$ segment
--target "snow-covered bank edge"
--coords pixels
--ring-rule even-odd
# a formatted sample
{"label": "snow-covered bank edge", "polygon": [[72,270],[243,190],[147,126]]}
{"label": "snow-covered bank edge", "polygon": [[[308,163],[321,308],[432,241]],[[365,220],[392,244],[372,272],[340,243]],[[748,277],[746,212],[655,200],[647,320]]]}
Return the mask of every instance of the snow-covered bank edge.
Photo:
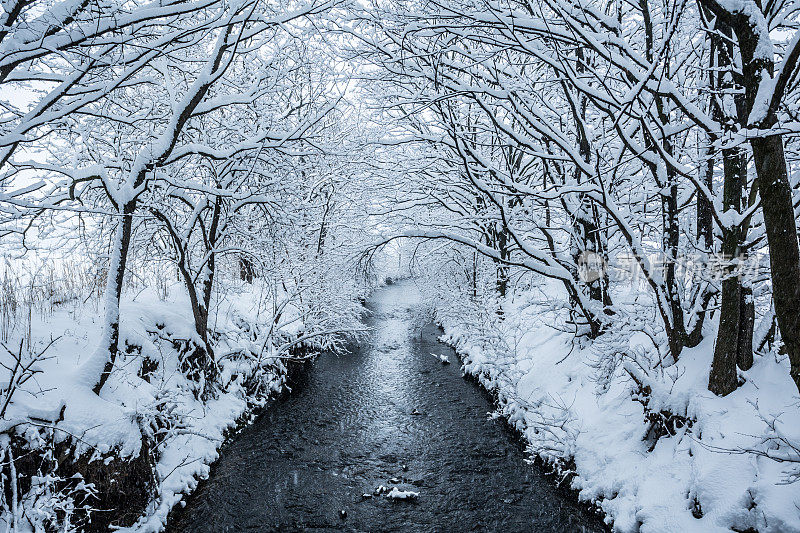
{"label": "snow-covered bank edge", "polygon": [[[276,401],[292,392],[292,386],[313,363],[311,359],[304,360],[299,359],[286,361],[283,374],[276,376],[273,391],[266,402],[258,403],[239,402],[240,398],[219,399],[208,404],[208,416],[218,421],[211,435],[188,434],[184,441],[175,443],[168,448],[173,461],[161,461],[157,467],[159,471],[167,474],[169,481],[161,483],[157,497],[152,501],[147,511],[134,526],[121,531],[145,533],[153,533],[163,531],[171,522],[178,519],[183,508],[200,485],[209,479],[224,447],[234,441],[243,430],[254,423],[271,408]],[[182,450],[191,450],[196,457],[190,458],[184,456],[178,465],[170,465],[175,459],[180,457]]]}
{"label": "snow-covered bank edge", "polygon": [[[247,387],[240,387],[233,392],[223,394],[205,405],[205,412],[197,420],[202,426],[196,431],[190,430],[176,438],[164,449],[156,468],[159,482],[156,496],[140,519],[132,527],[120,529],[126,533],[158,533],[177,520],[193,494],[201,484],[209,479],[224,447],[234,441],[242,431],[253,424],[270,409],[276,407],[277,401],[291,394],[295,385],[303,379],[303,374],[308,371],[318,355],[324,352],[312,339],[296,345],[282,359],[274,359],[267,372],[262,375],[264,393],[256,395],[245,394]],[[299,330],[291,332],[290,339],[301,338],[303,334]],[[359,300],[363,315],[366,298],[362,296]]]}
{"label": "snow-covered bank edge", "polygon": [[[709,347],[705,344],[687,353],[663,375],[638,376],[648,388],[647,394],[637,396],[637,385],[622,362],[615,370],[597,365],[610,350],[607,345],[575,342],[571,334],[554,328],[560,322],[541,306],[507,310],[506,319],[495,329],[478,326],[465,315],[438,308],[434,316],[445,331],[440,340],[454,348],[462,360],[462,371],[475,379],[497,399],[497,415],[505,419],[528,443],[528,452],[548,463],[581,499],[599,508],[616,532],[800,531],[800,485],[785,482],[792,466],[752,452],[785,453],[766,422],[774,420],[784,437],[795,439],[797,417],[789,407],[797,398],[791,394],[786,361],[769,354],[759,357],[752,370],[745,374],[746,383],[735,393],[720,399],[707,391]],[[668,430],[650,422],[654,415],[660,416]]]}
{"label": "snow-covered bank edge", "polygon": [[464,379],[474,384],[489,398],[495,410],[491,415],[494,419],[500,420],[513,436],[516,442],[523,446],[530,455],[529,462],[541,468],[543,473],[551,480],[560,493],[566,497],[574,500],[574,505],[590,516],[594,515],[603,522],[606,515],[596,501],[580,499],[580,492],[571,486],[569,481],[574,474],[572,467],[566,461],[556,462],[545,460],[542,455],[537,454],[530,448],[530,441],[526,436],[525,428],[520,422],[525,412],[523,407],[505,394],[488,373],[482,371],[478,371],[472,361],[468,350],[459,349],[459,342],[448,334],[444,325],[438,319],[435,324],[443,334],[439,337],[439,341],[452,348],[461,366],[462,375]]}

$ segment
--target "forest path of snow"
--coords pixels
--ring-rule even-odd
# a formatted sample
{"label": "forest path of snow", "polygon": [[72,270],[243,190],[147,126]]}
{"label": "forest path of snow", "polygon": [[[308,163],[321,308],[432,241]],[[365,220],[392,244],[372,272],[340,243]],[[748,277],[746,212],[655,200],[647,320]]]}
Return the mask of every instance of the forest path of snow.
{"label": "forest path of snow", "polygon": [[[432,354],[448,356],[453,363],[458,363],[453,351],[437,341],[438,329],[432,324],[414,317],[419,298],[412,283],[402,283],[379,290],[370,302],[372,335],[349,355],[320,357],[291,395],[271,406],[266,414],[223,450],[209,480],[203,483],[171,526],[171,531],[258,531],[302,529],[364,531],[455,531],[476,529],[494,531],[603,531],[602,522],[578,508],[572,495],[559,492],[537,467],[526,465],[524,453],[513,436],[500,421],[486,420],[492,404],[478,387],[462,379],[458,364],[444,365]],[[382,485],[420,493],[417,501],[392,501],[384,495],[364,496]]]}

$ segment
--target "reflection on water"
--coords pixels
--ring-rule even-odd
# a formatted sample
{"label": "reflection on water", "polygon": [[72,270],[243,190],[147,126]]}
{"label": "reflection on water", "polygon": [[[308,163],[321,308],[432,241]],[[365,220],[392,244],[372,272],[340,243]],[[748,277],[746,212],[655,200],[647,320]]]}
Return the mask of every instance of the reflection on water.
{"label": "reflection on water", "polygon": [[370,325],[375,329],[372,342],[364,347],[363,372],[366,379],[362,379],[363,387],[361,394],[379,409],[378,416],[367,417],[360,426],[362,442],[368,444],[379,435],[381,439],[391,442],[414,437],[413,433],[414,429],[410,415],[416,407],[415,403],[418,399],[412,380],[408,379],[408,367],[413,366],[412,339],[412,322],[411,312],[419,300],[419,295],[414,286],[408,283],[403,291],[392,291],[392,301],[382,302],[374,308]]}
{"label": "reflection on water", "polygon": [[[432,354],[454,354],[436,341],[437,329],[431,324],[415,324],[413,311],[420,297],[409,282],[382,289],[370,303],[372,338],[350,354],[321,357],[293,393],[271,407],[265,415],[245,431],[223,453],[208,482],[202,485],[172,526],[172,531],[288,531],[308,528],[353,531],[447,531],[471,529],[495,531],[604,531],[601,521],[583,512],[573,501],[574,496],[559,493],[537,468],[525,464],[523,451],[500,422],[487,420],[491,405],[481,391],[461,378],[458,365],[442,365]],[[416,502],[391,502],[376,490],[379,486],[394,487],[421,493]]]}

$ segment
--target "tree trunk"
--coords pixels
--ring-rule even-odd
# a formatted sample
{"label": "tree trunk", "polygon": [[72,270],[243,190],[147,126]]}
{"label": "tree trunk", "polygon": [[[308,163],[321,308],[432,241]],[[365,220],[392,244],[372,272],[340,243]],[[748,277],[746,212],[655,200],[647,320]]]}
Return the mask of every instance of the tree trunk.
{"label": "tree trunk", "polygon": [[[496,239],[497,247],[502,261],[496,262],[496,291],[501,298],[505,298],[508,288],[509,268],[505,262],[510,258],[508,246],[508,235],[506,229],[501,227],[496,233]],[[502,308],[498,308],[499,313],[502,317]]]}
{"label": "tree trunk", "polygon": [[719,396],[724,396],[734,391],[737,387],[737,376],[736,369],[738,349],[738,333],[740,314],[740,284],[734,273],[729,275],[722,283],[722,300],[719,327],[709,379],[709,390]]}
{"label": "tree trunk", "polygon": [[214,384],[217,376],[214,352],[208,337],[208,308],[199,299],[191,274],[181,260],[177,265],[184,279],[184,284],[190,299],[196,332],[203,344],[197,348],[183,360],[183,366],[182,370],[190,376],[198,371],[202,372],[203,387],[200,395],[203,400],[212,397]]}
{"label": "tree trunk", "polygon": [[[204,269],[203,284],[203,305],[206,310],[210,310],[214,278],[215,276],[216,258],[215,249],[219,237],[218,234],[222,203],[221,199],[218,195],[215,199],[211,223],[209,227],[208,244],[208,260]],[[204,326],[207,331],[207,317]]]}
{"label": "tree trunk", "polygon": [[[798,247],[797,230],[792,201],[792,191],[789,181],[782,136],[778,134],[750,138],[768,242],[776,319],[790,362],[790,375],[800,391],[800,251]],[[762,53],[762,39],[770,37],[760,34],[761,28],[753,24],[753,14],[741,9],[731,9],[711,0],[703,0],[703,4],[719,18],[724,19],[736,33],[741,59],[741,77],[745,92],[747,117],[753,109],[764,76],[774,77],[774,57]],[[777,100],[773,97],[762,119],[746,127],[766,132],[778,123],[777,109],[772,105]],[[794,66],[790,65],[786,72],[793,73]],[[760,3],[754,3],[752,7],[761,9]]]}
{"label": "tree trunk", "polygon": [[[612,304],[609,289],[609,278],[604,266],[607,259],[604,238],[604,232],[601,228],[597,207],[583,195],[578,193],[575,208],[570,214],[574,221],[575,242],[573,246],[573,262],[583,268],[586,279],[583,280],[587,287],[590,299],[602,303],[606,311]],[[591,147],[585,125],[588,100],[585,94],[580,92],[576,100],[573,96],[565,83],[563,89],[573,116],[580,155],[585,163],[591,163]],[[577,62],[576,67],[580,74],[585,72],[585,54],[583,48],[578,47],[576,51]],[[580,184],[584,173],[579,169],[575,170],[575,181]]]}
{"label": "tree trunk", "polygon": [[255,270],[252,262],[248,257],[240,256],[239,259],[239,267],[240,279],[248,284],[252,284],[255,278]]}
{"label": "tree trunk", "polygon": [[800,391],[800,251],[798,247],[797,231],[782,138],[779,134],[751,139],[751,143],[759,184],[759,192],[762,202],[763,215],[768,239],[772,282],[776,316],[782,339],[790,361],[790,375]]}
{"label": "tree trunk", "polygon": [[743,370],[749,370],[753,364],[753,343],[755,316],[755,309],[752,288],[749,284],[743,284],[740,293],[740,326],[738,335],[737,366]]}
{"label": "tree trunk", "polygon": [[122,216],[116,231],[116,236],[107,275],[105,295],[105,313],[106,343],[100,347],[88,364],[90,370],[101,363],[100,356],[104,357],[104,363],[99,378],[91,378],[97,380],[93,387],[94,394],[99,394],[109,377],[114,365],[119,349],[120,302],[128,254],[132,232],[133,214],[136,208],[136,199],[123,206]]}
{"label": "tree trunk", "polygon": [[[739,350],[739,341],[742,291],[741,286],[741,270],[736,262],[740,256],[741,228],[737,225],[729,228],[722,227],[722,258],[725,262],[722,269],[723,277],[719,326],[709,380],[709,390],[720,396],[725,396],[737,388],[736,366]],[[746,172],[746,158],[740,147],[723,150],[724,179],[723,188],[723,209],[739,213],[742,205],[742,194]]]}
{"label": "tree trunk", "polygon": [[473,301],[477,302],[478,296],[478,253],[473,251],[473,257],[471,277],[470,281],[471,287],[471,296]]}
{"label": "tree trunk", "polygon": [[[676,350],[673,354],[674,360],[677,361],[682,350],[686,345],[686,333],[684,309],[677,285],[676,272],[676,263],[680,241],[680,229],[678,217],[679,213],[678,202],[678,190],[674,172],[668,170],[667,174],[669,181],[669,195],[662,195],[662,213],[663,227],[662,244],[663,250],[666,255],[664,273],[665,291],[669,300],[675,334],[679,338],[675,339]],[[671,154],[671,146],[665,142],[667,151]]]}
{"label": "tree trunk", "polygon": [[214,205],[211,223],[209,227],[208,246],[209,246],[207,263],[203,269],[202,294],[202,301],[201,308],[202,312],[201,323],[197,324],[197,329],[202,331],[202,337],[204,341],[206,350],[206,357],[202,363],[205,380],[205,386],[203,392],[204,399],[211,397],[214,392],[213,386],[218,378],[218,369],[215,355],[208,336],[208,322],[216,270],[216,255],[215,251],[218,234],[222,199],[217,195]]}
{"label": "tree trunk", "polygon": [[[712,205],[706,196],[698,191],[696,220],[697,226],[696,228],[698,244],[704,247],[705,251],[709,253],[713,251],[713,228]],[[706,155],[707,159],[705,173],[703,181],[709,191],[713,191],[714,155],[710,143]]]}

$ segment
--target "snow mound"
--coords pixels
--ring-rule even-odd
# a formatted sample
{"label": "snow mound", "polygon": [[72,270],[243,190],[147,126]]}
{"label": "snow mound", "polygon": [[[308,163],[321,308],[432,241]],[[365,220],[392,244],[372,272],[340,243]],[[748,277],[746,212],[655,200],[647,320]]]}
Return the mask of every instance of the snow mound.
{"label": "snow mound", "polygon": [[386,494],[386,498],[393,500],[416,500],[419,496],[419,492],[416,492],[408,490],[401,490],[395,486]]}

